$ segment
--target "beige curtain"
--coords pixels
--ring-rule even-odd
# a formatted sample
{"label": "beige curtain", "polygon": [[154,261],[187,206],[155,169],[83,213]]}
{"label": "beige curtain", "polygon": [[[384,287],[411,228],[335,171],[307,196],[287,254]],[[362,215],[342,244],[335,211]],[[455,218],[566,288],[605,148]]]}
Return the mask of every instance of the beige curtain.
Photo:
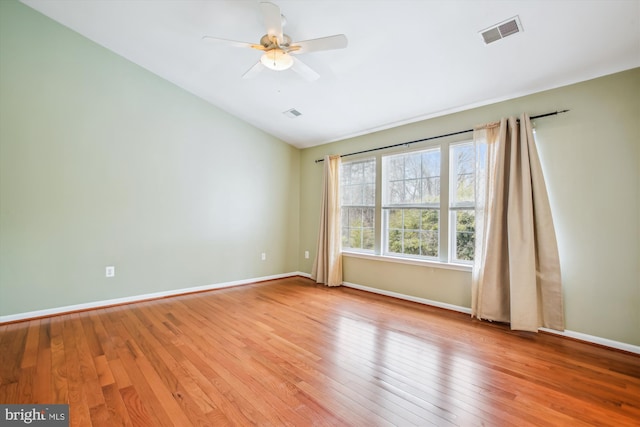
{"label": "beige curtain", "polygon": [[509,322],[514,330],[536,331],[541,327],[564,330],[564,322],[560,267],[555,233],[543,175],[536,149],[529,117],[524,113],[519,121],[514,116],[476,129],[474,135],[478,156],[476,231],[476,247],[472,286],[472,315],[480,319]]}
{"label": "beige curtain", "polygon": [[339,155],[325,156],[324,161],[323,186],[320,225],[318,236],[317,254],[313,266],[311,276],[318,283],[323,283],[329,286],[338,286],[343,283],[342,272],[341,237],[340,212],[340,196],[339,192],[340,186],[339,175],[341,160]]}

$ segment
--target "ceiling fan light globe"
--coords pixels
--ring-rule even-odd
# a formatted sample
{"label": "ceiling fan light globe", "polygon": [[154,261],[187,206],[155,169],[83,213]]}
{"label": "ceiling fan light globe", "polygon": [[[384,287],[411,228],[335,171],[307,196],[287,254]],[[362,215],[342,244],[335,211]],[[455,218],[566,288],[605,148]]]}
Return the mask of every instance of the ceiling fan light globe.
{"label": "ceiling fan light globe", "polygon": [[263,54],[260,60],[263,65],[268,68],[272,70],[279,71],[285,70],[289,68],[293,65],[293,58],[289,54],[285,52],[281,49],[276,48],[268,51]]}

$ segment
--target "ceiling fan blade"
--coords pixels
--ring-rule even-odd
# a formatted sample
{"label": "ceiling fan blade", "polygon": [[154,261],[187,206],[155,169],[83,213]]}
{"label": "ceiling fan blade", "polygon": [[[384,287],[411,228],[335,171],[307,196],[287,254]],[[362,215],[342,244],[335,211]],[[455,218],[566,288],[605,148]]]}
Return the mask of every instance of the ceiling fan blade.
{"label": "ceiling fan blade", "polygon": [[259,60],[257,63],[253,65],[250,69],[245,72],[242,76],[243,79],[249,79],[253,78],[259,74],[265,67]]}
{"label": "ceiling fan blade", "polygon": [[280,8],[276,5],[272,3],[268,2],[261,2],[260,6],[263,16],[268,36],[275,36],[280,44],[283,42],[283,37],[282,20]]}
{"label": "ceiling fan blade", "polygon": [[202,36],[202,40],[209,43],[223,43],[231,46],[238,47],[246,47],[255,49],[260,50],[266,50],[262,45],[245,42],[238,41],[225,39],[209,36]]}
{"label": "ceiling fan blade", "polygon": [[308,40],[292,43],[291,49],[291,53],[295,53],[297,54],[317,51],[339,49],[346,48],[348,44],[347,38],[344,34],[335,35],[326,37]]}
{"label": "ceiling fan blade", "polygon": [[293,65],[292,65],[291,69],[298,74],[308,81],[314,81],[318,79],[320,75],[312,69],[297,58],[292,57],[293,61]]}

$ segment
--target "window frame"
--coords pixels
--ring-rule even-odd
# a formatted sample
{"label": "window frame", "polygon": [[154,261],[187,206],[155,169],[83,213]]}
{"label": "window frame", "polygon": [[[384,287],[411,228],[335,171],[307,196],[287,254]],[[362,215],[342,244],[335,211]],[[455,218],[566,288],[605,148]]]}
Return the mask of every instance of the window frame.
{"label": "window frame", "polygon": [[[450,156],[449,163],[449,214],[449,233],[448,237],[449,241],[449,256],[448,258],[450,263],[460,264],[473,265],[473,260],[466,260],[457,258],[457,216],[460,211],[474,211],[473,215],[475,220],[476,197],[475,194],[475,183],[476,159],[475,146],[473,141],[463,141],[449,144],[449,152]],[[473,182],[472,188],[473,194],[473,201],[464,200],[460,201],[456,201],[456,186],[451,184],[456,183],[458,178],[457,169],[457,164],[455,156],[450,155],[456,147],[470,147],[472,152],[471,160],[473,164],[472,168]],[[474,227],[474,243],[475,241],[475,225]]]}
{"label": "window frame", "polygon": [[[381,156],[382,168],[382,186],[381,191],[382,195],[381,204],[382,228],[380,236],[382,250],[381,254],[385,256],[415,258],[422,260],[439,260],[441,248],[440,241],[441,214],[440,210],[441,204],[441,183],[442,179],[441,162],[441,146],[432,146],[413,150],[406,150]],[[422,228],[422,218],[426,211],[436,211],[438,216],[436,232],[436,240],[437,254],[434,256],[404,252],[405,241],[404,236],[405,230],[418,235],[419,251],[423,251],[422,236],[430,231]],[[418,181],[419,195],[420,200],[393,202],[390,187],[395,183],[402,182],[405,194],[408,181]],[[403,234],[402,242],[403,252],[391,251],[389,246],[391,241],[390,234],[390,217],[393,211],[402,211],[402,229],[393,228]],[[437,201],[421,201],[425,198],[423,181],[427,182],[437,177]],[[430,156],[434,152],[438,153],[437,175],[432,174],[424,175],[423,159]],[[405,229],[404,219],[407,211],[419,211],[420,223],[420,228]],[[406,166],[408,158],[420,156],[420,173],[407,177],[407,170]],[[391,172],[389,165],[397,158],[403,158],[402,179],[390,176]]]}
{"label": "window frame", "polygon": [[[455,233],[454,212],[463,209],[475,209],[475,203],[466,205],[450,206],[450,194],[451,170],[450,155],[452,148],[458,145],[473,144],[473,141],[467,138],[463,139],[459,138],[421,144],[409,148],[405,147],[373,153],[369,152],[360,157],[354,156],[353,160],[343,160],[343,164],[361,161],[375,160],[375,193],[374,224],[374,250],[363,250],[343,247],[343,253],[347,256],[351,257],[414,265],[430,266],[440,268],[463,271],[470,271],[473,265],[472,261],[457,260],[452,251],[455,250],[455,241],[451,240]],[[387,171],[383,166],[384,158],[396,155],[408,154],[419,151],[425,151],[439,149],[440,153],[440,202],[427,206],[421,204],[420,209],[434,209],[439,211],[439,257],[429,257],[385,251],[384,230],[385,210],[391,209],[383,206],[383,175]],[[401,208],[413,207],[413,204],[404,204]]]}
{"label": "window frame", "polygon": [[[365,229],[369,229],[373,228],[373,248],[369,249],[353,247],[348,246],[343,252],[353,251],[372,254],[376,252],[375,245],[377,240],[376,229],[376,197],[375,188],[377,188],[376,178],[377,176],[377,164],[378,162],[376,157],[368,157],[346,162],[342,162],[340,172],[340,188],[342,193],[345,184],[351,186],[356,185],[361,186],[362,196],[363,203],[357,204],[344,204],[344,194],[341,193],[340,202],[341,228],[341,242],[344,243],[344,231],[346,227],[350,231],[349,236],[352,229],[359,229],[361,234],[361,241],[364,246],[364,239]],[[374,178],[373,182],[362,182],[354,184],[345,182],[344,172],[343,167],[346,165],[363,164],[373,162],[373,170]],[[344,206],[348,209],[373,209],[373,227],[365,227],[363,223],[360,227],[351,227],[350,224],[345,226],[344,221],[344,214],[343,210]],[[370,184],[374,185],[373,204],[369,205],[364,203],[364,196],[365,186]],[[361,214],[364,216],[364,212]]]}

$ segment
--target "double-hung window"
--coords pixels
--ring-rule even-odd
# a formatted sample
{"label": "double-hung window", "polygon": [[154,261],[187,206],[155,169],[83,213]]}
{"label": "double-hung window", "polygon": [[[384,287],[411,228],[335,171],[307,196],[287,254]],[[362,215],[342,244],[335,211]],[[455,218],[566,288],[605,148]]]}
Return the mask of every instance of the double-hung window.
{"label": "double-hung window", "polygon": [[440,199],[440,148],[431,149],[383,157],[383,190],[382,194],[383,224],[383,245],[385,254],[437,258],[439,254],[439,221]]}
{"label": "double-hung window", "polygon": [[450,195],[449,200],[450,222],[450,254],[449,258],[452,262],[465,263],[470,263],[474,260],[475,237],[475,178],[476,164],[475,147],[473,143],[463,143],[450,146]]}
{"label": "double-hung window", "polygon": [[[398,152],[386,155],[376,153],[375,158],[347,162],[343,161],[341,169],[341,196],[342,248],[348,252],[368,252],[373,255],[456,264],[469,264],[473,262],[475,238],[475,172],[476,164],[475,147],[472,142],[449,143],[445,142],[421,149]],[[376,182],[380,187],[376,192]]]}
{"label": "double-hung window", "polygon": [[375,245],[375,193],[376,159],[371,159],[342,163],[340,174],[341,194],[341,210],[342,244],[343,249],[373,252]]}

